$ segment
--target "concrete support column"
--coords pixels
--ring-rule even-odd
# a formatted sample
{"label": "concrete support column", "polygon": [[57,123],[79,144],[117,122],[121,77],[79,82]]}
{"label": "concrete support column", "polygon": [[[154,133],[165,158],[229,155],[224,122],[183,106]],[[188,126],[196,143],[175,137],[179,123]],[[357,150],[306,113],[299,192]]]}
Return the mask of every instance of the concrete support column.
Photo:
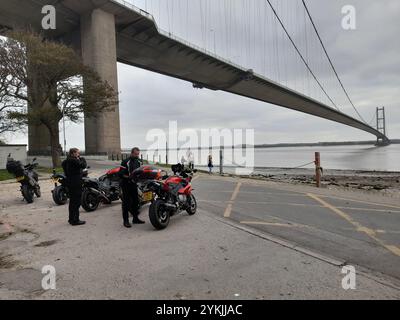
{"label": "concrete support column", "polygon": [[[85,64],[91,67],[118,92],[117,62],[116,43],[115,16],[100,9],[96,9],[81,17],[81,45],[83,61]],[[87,154],[97,154],[101,153],[116,154],[121,152],[119,106],[115,106],[115,111],[101,113],[95,118],[85,118],[85,150]]]}
{"label": "concrete support column", "polygon": [[[28,126],[28,154],[36,156],[37,155],[50,155],[51,151],[51,147],[50,134],[48,129],[42,124],[30,123]],[[31,102],[28,106],[28,112],[33,112],[35,107],[34,106],[43,96],[43,90],[40,85],[40,81],[35,75],[35,71],[30,70],[29,75],[32,80],[32,85],[28,87],[28,92]]]}
{"label": "concrete support column", "polygon": [[50,135],[48,129],[43,125],[33,125],[33,124],[28,126],[28,154],[33,156],[40,155],[50,155]]}

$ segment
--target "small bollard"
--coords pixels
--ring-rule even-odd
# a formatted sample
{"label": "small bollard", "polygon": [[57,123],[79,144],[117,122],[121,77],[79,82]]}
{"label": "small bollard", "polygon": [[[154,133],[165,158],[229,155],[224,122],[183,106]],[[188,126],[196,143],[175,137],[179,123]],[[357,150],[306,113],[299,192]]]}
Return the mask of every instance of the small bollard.
{"label": "small bollard", "polygon": [[223,151],[224,150],[220,149],[220,175],[223,175]]}
{"label": "small bollard", "polygon": [[316,173],[316,187],[319,188],[321,187],[321,161],[320,154],[321,153],[317,152],[315,154],[315,163],[316,169],[315,167]]}

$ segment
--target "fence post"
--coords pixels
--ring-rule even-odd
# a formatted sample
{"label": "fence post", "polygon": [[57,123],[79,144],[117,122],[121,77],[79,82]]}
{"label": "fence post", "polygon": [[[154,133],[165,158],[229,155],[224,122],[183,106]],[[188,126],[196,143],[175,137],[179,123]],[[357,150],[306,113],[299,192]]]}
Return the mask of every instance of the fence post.
{"label": "fence post", "polygon": [[315,167],[316,173],[316,187],[319,188],[321,187],[321,161],[320,154],[321,153],[317,152],[315,154],[315,163],[316,169]]}
{"label": "fence post", "polygon": [[166,165],[168,165],[169,164],[168,153],[169,152],[168,147],[168,142],[166,142]]}
{"label": "fence post", "polygon": [[223,149],[220,149],[220,160],[219,158],[220,164],[220,175],[223,175]]}

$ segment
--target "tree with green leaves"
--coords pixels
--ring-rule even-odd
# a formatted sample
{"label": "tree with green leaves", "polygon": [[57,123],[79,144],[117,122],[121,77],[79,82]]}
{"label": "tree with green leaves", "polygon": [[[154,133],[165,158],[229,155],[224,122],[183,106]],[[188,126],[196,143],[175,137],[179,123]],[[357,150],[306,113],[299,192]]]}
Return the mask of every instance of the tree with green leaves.
{"label": "tree with green leaves", "polygon": [[17,31],[9,33],[6,38],[0,40],[0,59],[1,85],[4,89],[0,96],[0,129],[2,123],[10,128],[5,131],[12,131],[22,126],[33,125],[43,125],[49,130],[51,153],[54,167],[59,167],[61,151],[59,140],[59,123],[63,118],[68,121],[77,122],[81,121],[82,117],[95,117],[103,111],[111,111],[118,104],[118,94],[108,82],[101,80],[98,74],[83,64],[80,58],[73,49],[61,43],[49,41],[34,33]]}

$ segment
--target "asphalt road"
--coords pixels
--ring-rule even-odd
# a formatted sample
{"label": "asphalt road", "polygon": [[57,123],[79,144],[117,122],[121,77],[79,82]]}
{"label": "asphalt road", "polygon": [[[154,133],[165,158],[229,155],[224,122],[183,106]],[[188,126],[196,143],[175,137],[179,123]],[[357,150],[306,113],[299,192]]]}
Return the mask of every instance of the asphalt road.
{"label": "asphalt road", "polygon": [[343,198],[332,195],[314,193],[308,187],[306,191],[291,191],[282,186],[269,186],[261,183],[255,184],[217,177],[203,177],[196,179],[196,193],[200,207],[225,219],[235,221],[296,244],[334,258],[400,279],[400,206],[375,203],[371,201]]}

